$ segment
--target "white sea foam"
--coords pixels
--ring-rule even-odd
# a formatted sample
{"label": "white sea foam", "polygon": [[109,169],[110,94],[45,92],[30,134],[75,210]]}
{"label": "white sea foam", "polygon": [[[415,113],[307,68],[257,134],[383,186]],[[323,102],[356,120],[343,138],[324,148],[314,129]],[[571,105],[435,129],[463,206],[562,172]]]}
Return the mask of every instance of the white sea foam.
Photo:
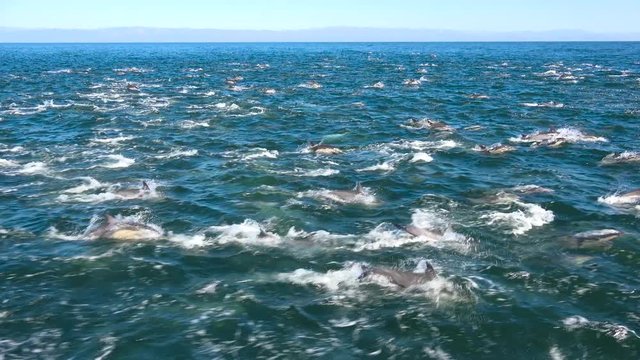
{"label": "white sea foam", "polygon": [[402,84],[406,86],[413,87],[417,87],[421,85],[422,81],[417,79],[405,79]]}
{"label": "white sea foam", "polygon": [[112,138],[93,139],[92,142],[105,144],[113,146],[117,146],[121,142],[131,140],[135,138],[134,136],[123,136],[122,135]]}
{"label": "white sea foam", "polygon": [[[396,291],[401,290],[386,277],[378,275],[367,275],[366,270],[370,264],[358,262],[346,262],[341,269],[319,272],[301,268],[292,272],[280,273],[275,276],[275,281],[286,282],[303,286],[310,286],[339,295],[338,300],[343,296],[355,296],[367,300],[363,295],[361,286],[374,284],[381,287]],[[463,299],[463,290],[445,278],[439,276],[432,280],[412,287],[409,291],[402,294],[418,294],[426,297],[437,303]]]}
{"label": "white sea foam", "polygon": [[543,141],[550,142],[558,141],[562,140],[570,143],[591,142],[608,142],[606,138],[586,134],[579,130],[574,128],[561,128],[556,130],[547,132],[548,133],[535,132],[531,134],[510,138],[509,141],[523,143],[535,143]]}
{"label": "white sea foam", "polygon": [[564,327],[569,331],[575,331],[581,329],[590,329],[604,334],[611,337],[617,341],[621,342],[632,336],[636,338],[640,338],[636,332],[623,325],[604,322],[592,321],[584,317],[577,315],[573,315],[562,320]]}
{"label": "white sea foam", "polygon": [[130,166],[134,164],[135,163],[135,159],[124,157],[123,155],[117,154],[115,155],[107,155],[106,158],[113,160],[115,160],[115,162],[111,162],[104,164],[100,165],[101,167],[110,168],[125,168]]}
{"label": "white sea foam", "polygon": [[512,212],[501,212],[497,211],[481,216],[482,219],[487,219],[489,225],[493,225],[498,224],[506,226],[510,228],[509,232],[515,235],[520,235],[524,234],[533,228],[542,226],[553,221],[555,216],[552,211],[547,210],[536,204],[527,203],[516,200],[512,203],[519,208]]}
{"label": "white sea foam", "polygon": [[314,81],[308,81],[310,82],[303,83],[298,85],[298,87],[310,89],[318,89],[322,88],[322,85]]}
{"label": "white sea foam", "polygon": [[254,148],[256,149],[252,149],[250,154],[244,155],[242,156],[242,160],[251,160],[259,158],[267,158],[274,159],[278,157],[279,153],[277,150],[270,150],[262,148]]}
{"label": "white sea foam", "polygon": [[379,81],[375,83],[374,84],[365,86],[365,88],[383,89],[385,86],[385,84],[381,81]]}
{"label": "white sea foam", "polygon": [[[150,190],[144,190],[139,187],[123,187],[118,184],[113,185],[103,184],[92,178],[85,178],[85,184],[67,190],[62,194],[58,196],[57,200],[61,202],[72,202],[95,203],[118,200],[124,200],[143,199],[145,200],[161,198],[161,194],[157,192],[157,185],[154,180],[146,182]],[[106,191],[95,193],[87,193],[87,191],[106,188]]]}
{"label": "white sea foam", "polygon": [[450,248],[460,252],[467,252],[469,249],[469,239],[463,235],[456,232],[452,229],[449,221],[442,212],[429,209],[415,209],[411,217],[412,221],[410,225],[426,230],[425,235],[417,236],[413,236],[405,231],[385,223],[379,225],[367,234],[356,241],[353,250],[355,251],[376,250],[384,248],[392,248],[401,247],[412,244],[421,244],[439,248]]}
{"label": "white sea foam", "polygon": [[181,246],[188,249],[200,248],[203,247],[210,246],[212,243],[206,236],[205,234],[193,234],[195,235],[176,234],[169,232],[167,238],[168,240]]}
{"label": "white sea foam", "polygon": [[364,274],[364,264],[360,263],[352,263],[347,265],[343,268],[338,270],[330,270],[325,273],[317,272],[305,269],[298,269],[289,273],[281,273],[276,276],[277,281],[289,282],[300,285],[310,285],[334,292],[346,288],[357,288],[360,284],[359,280]]}
{"label": "white sea foam", "polygon": [[44,162],[31,162],[24,164],[20,170],[18,172],[22,174],[29,175],[46,174],[50,171],[47,166]]}
{"label": "white sea foam", "polygon": [[537,107],[556,108],[563,108],[564,104],[551,101],[550,102],[540,103],[532,102],[534,103],[522,103],[523,106],[528,107]]}
{"label": "white sea foam", "polygon": [[361,172],[366,172],[379,171],[390,172],[395,170],[398,161],[396,160],[391,160],[381,163],[360,169],[355,170]]}
{"label": "white sea foam", "polygon": [[211,226],[208,230],[219,235],[213,240],[218,244],[237,243],[248,245],[273,246],[279,246],[282,242],[281,237],[273,233],[265,231],[259,223],[251,219],[246,219],[243,223],[239,224],[216,226]]}
{"label": "white sea foam", "polygon": [[4,159],[0,158],[0,167],[5,167],[9,168],[18,167],[21,165],[18,162],[11,160]]}
{"label": "white sea foam", "polygon": [[606,196],[602,196],[598,198],[598,202],[604,203],[611,206],[620,206],[624,207],[625,206],[634,205],[640,202],[640,194],[634,195],[636,194],[623,194],[618,193]]}
{"label": "white sea foam", "polygon": [[312,169],[306,169],[296,168],[292,171],[286,171],[280,173],[284,174],[301,177],[322,177],[331,176],[340,173],[340,171],[335,169],[328,168]]}
{"label": "white sea foam", "polygon": [[189,150],[173,150],[167,153],[155,156],[155,158],[160,159],[169,159],[174,158],[187,157],[194,156],[198,154],[198,150],[196,149],[191,149]]}
{"label": "white sea foam", "polygon": [[200,127],[210,127],[209,123],[207,120],[201,121],[185,120],[180,123],[180,127],[186,129],[190,129]]}
{"label": "white sea foam", "polygon": [[426,153],[422,152],[416,152],[418,153],[414,153],[412,157],[409,161],[412,163],[421,162],[425,162],[425,163],[433,161],[433,157],[430,155]]}
{"label": "white sea foam", "polygon": [[91,177],[83,177],[79,178],[84,182],[82,184],[72,188],[63,191],[64,193],[68,193],[73,194],[83,193],[87,191],[102,188],[108,186],[108,184],[104,184],[95,179]]}

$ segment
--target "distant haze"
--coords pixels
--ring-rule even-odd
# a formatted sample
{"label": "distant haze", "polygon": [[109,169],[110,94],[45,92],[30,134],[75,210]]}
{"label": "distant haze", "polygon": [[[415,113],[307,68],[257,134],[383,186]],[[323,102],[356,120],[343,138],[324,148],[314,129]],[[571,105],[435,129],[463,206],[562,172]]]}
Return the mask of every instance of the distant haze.
{"label": "distant haze", "polygon": [[88,42],[436,42],[459,41],[640,41],[640,33],[594,33],[577,30],[494,32],[417,29],[338,27],[298,30],[231,30],[209,29],[180,29],[137,27],[122,27],[120,28],[90,29],[36,29],[0,28],[0,42],[9,43],[21,42],[25,43]]}

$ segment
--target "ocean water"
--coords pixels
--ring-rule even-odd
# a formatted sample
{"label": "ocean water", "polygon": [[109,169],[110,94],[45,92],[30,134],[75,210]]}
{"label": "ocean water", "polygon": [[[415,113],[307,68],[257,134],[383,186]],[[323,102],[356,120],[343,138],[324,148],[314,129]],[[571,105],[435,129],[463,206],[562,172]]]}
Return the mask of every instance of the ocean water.
{"label": "ocean water", "polygon": [[[638,198],[619,198],[620,194],[640,187],[640,162],[607,163],[601,160],[611,154],[640,151],[640,43],[445,43],[441,44],[202,44],[0,45],[0,359],[292,358],[573,359],[632,359],[640,357],[640,247]],[[368,268],[382,266],[405,271],[421,271],[428,260],[439,274],[433,281],[402,289],[385,277],[368,275]],[[96,234],[108,213],[119,224],[144,224],[144,240],[112,240]],[[589,247],[575,246],[575,233],[612,228],[625,234]],[[320,142],[343,150],[333,155],[313,153],[307,143]],[[513,148],[501,155],[477,150],[499,142]],[[409,223],[434,235],[413,237],[400,228]],[[429,128],[426,118],[444,122],[450,129]],[[537,131],[553,141],[529,142]],[[335,193],[353,189],[358,181],[364,188],[363,193]],[[151,191],[137,191],[145,180]]]}

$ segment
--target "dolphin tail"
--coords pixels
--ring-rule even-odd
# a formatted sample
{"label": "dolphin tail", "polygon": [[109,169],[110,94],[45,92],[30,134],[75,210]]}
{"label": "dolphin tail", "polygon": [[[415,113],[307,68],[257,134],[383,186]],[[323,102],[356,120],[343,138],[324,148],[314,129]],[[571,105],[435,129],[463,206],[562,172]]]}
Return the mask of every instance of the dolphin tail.
{"label": "dolphin tail", "polygon": [[150,191],[150,187],[148,186],[147,182],[143,180],[142,183],[142,190],[145,191]]}

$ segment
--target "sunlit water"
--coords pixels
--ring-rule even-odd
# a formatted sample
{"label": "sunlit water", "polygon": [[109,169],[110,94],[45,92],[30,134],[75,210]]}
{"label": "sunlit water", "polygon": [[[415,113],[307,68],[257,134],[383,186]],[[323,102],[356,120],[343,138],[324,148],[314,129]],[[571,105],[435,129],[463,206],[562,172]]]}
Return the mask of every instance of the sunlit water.
{"label": "sunlit water", "polygon": [[[612,359],[631,359],[640,357],[639,204],[613,196],[640,187],[639,162],[603,163],[601,159],[613,153],[640,151],[640,45],[635,43],[541,44],[342,44],[0,45],[0,358],[255,358]],[[440,274],[433,282],[402,290],[385,279],[362,274],[368,266],[385,266],[410,271],[423,265],[427,259]],[[148,225],[149,241],[96,240],[92,232],[107,214]],[[611,228],[625,233],[605,246],[589,249],[572,249],[571,234]],[[550,130],[565,143],[550,146],[530,143],[523,135]],[[413,237],[394,226],[410,224],[439,233],[434,237]],[[337,146],[343,153],[323,156],[309,150],[308,141]],[[442,131],[412,125],[409,119],[442,121],[453,129]],[[494,155],[481,152],[478,145],[512,145],[513,151]],[[331,191],[352,189],[360,181],[365,191],[349,198]],[[145,179],[152,191],[136,193]]]}

